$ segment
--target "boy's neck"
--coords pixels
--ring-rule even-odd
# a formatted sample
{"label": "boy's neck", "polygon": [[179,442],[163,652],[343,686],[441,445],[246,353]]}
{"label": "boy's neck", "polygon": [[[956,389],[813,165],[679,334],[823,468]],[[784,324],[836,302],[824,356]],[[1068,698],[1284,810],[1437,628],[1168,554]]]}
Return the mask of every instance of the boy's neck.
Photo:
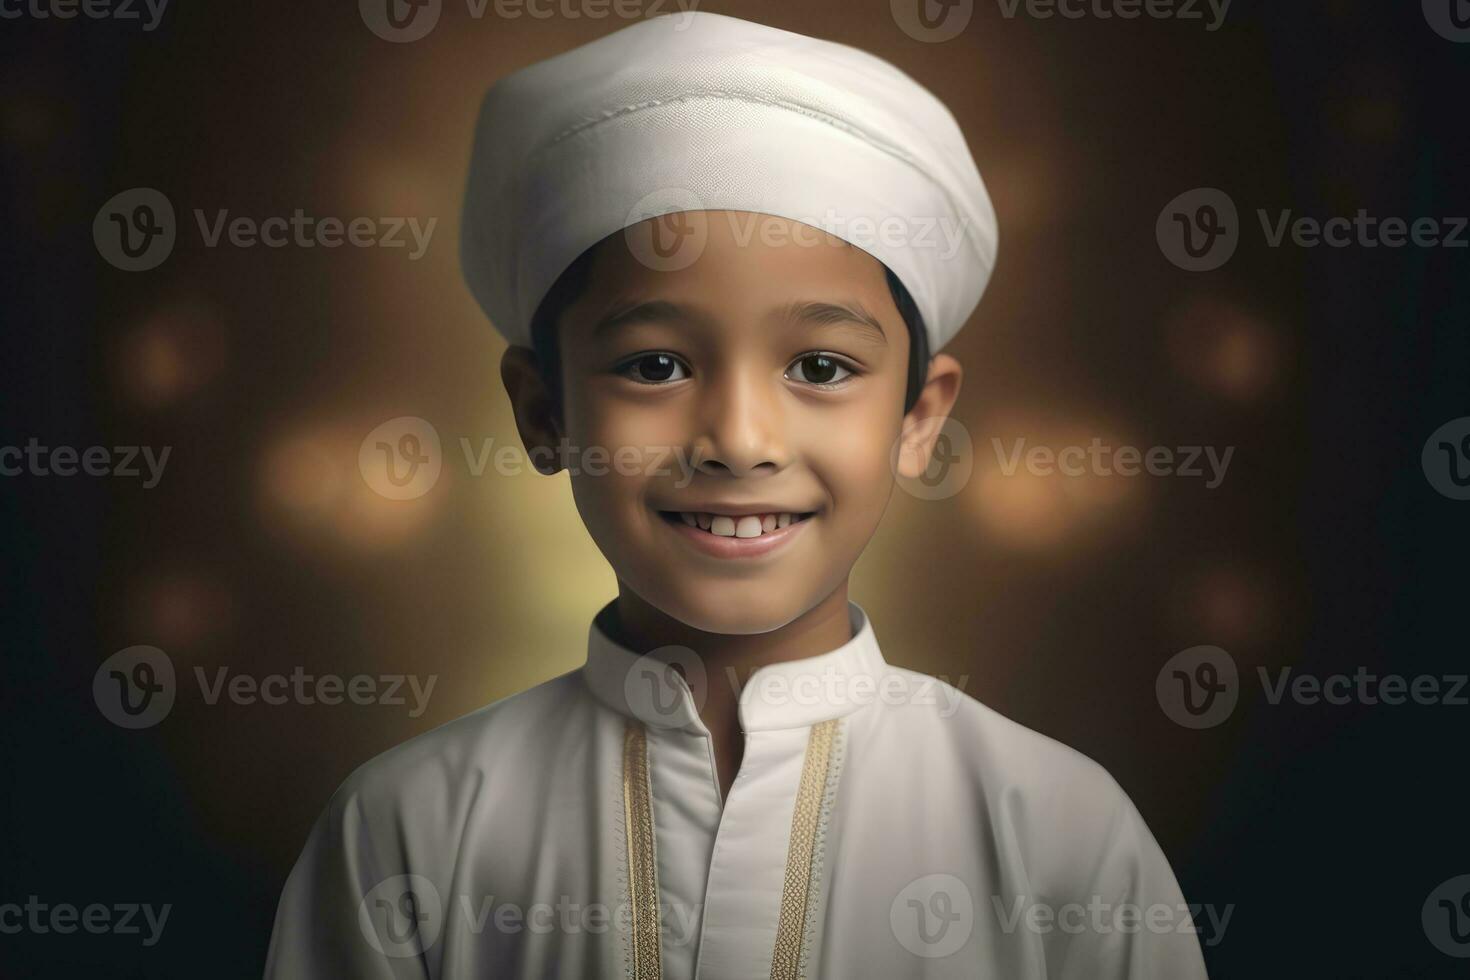
{"label": "boy's neck", "polygon": [[849,642],[853,638],[848,610],[846,578],[838,588],[806,613],[784,626],[768,632],[753,634],[719,634],[697,630],[658,610],[622,585],[607,627],[624,647],[641,655],[665,646],[683,646],[696,652],[706,668],[706,692],[699,716],[711,735],[722,802],[727,797],[743,756],[744,741],[739,718],[739,699],[742,686],[756,669],[766,665],[822,655]]}
{"label": "boy's neck", "polygon": [[[654,607],[621,584],[608,626],[618,642],[639,655],[667,646],[681,646],[694,651],[703,662],[709,675],[709,697],[732,695],[738,701],[739,687],[758,667],[821,655],[848,643],[853,638],[848,610],[848,584],[846,579],[830,594],[805,613],[780,628],[763,633],[725,634],[697,630]],[[737,680],[733,683],[724,683],[731,675],[731,667]]]}

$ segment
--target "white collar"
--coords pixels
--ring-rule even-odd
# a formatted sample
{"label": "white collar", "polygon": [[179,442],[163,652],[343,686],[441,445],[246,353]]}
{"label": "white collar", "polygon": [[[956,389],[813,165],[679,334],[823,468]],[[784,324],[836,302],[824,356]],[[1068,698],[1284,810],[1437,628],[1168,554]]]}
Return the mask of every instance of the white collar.
{"label": "white collar", "polygon": [[[867,614],[857,604],[849,601],[848,610],[852,639],[833,650],[810,657],[765,665],[752,672],[742,687],[739,711],[742,731],[751,732],[808,727],[822,721],[845,716],[876,700],[886,665]],[[683,729],[708,734],[698,714],[709,684],[732,683],[722,668],[716,675],[689,648],[661,648],[656,656],[639,654],[614,641],[598,624],[611,602],[594,619],[589,630],[587,661],[581,671],[592,695],[612,709],[656,728]],[[669,666],[677,662],[684,674]]]}

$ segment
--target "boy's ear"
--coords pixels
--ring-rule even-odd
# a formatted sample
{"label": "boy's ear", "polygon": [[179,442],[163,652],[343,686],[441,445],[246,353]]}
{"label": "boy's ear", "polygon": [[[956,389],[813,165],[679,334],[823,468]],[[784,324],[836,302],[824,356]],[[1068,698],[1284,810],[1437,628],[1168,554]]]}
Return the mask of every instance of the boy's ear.
{"label": "boy's ear", "polygon": [[500,366],[501,376],[512,405],[518,431],[528,455],[539,473],[550,475],[560,471],[556,449],[562,434],[556,405],[544,381],[533,349],[512,345],[505,351]]}
{"label": "boy's ear", "polygon": [[923,475],[928,468],[934,448],[944,423],[949,416],[960,390],[963,372],[960,362],[948,354],[938,353],[930,360],[926,381],[912,408],[904,417],[899,442],[897,470],[905,478],[916,479]]}

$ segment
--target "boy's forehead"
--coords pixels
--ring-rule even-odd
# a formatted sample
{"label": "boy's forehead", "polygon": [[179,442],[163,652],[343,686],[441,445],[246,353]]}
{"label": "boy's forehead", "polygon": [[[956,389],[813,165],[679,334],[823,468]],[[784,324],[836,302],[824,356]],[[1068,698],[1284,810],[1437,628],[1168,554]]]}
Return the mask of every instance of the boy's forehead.
{"label": "boy's forehead", "polygon": [[[843,330],[849,340],[875,350],[906,342],[906,329],[890,292],[883,263],[864,250],[811,226],[787,218],[750,212],[704,211],[666,215],[607,238],[592,250],[585,286],[563,319],[563,330],[571,329],[573,345],[615,338],[621,328],[640,323],[680,325],[703,335],[751,336],[774,324],[790,326],[800,323]],[[670,227],[694,228],[703,238],[699,252],[677,268],[666,269],[645,260],[643,234],[663,232],[666,245],[674,240]]]}
{"label": "boy's forehead", "polygon": [[589,292],[627,291],[680,293],[738,284],[738,288],[761,287],[767,292],[780,292],[782,287],[814,289],[842,288],[856,293],[887,290],[883,264],[870,253],[815,226],[781,216],[746,211],[702,210],[667,214],[639,222],[605,238],[594,248],[589,273]]}

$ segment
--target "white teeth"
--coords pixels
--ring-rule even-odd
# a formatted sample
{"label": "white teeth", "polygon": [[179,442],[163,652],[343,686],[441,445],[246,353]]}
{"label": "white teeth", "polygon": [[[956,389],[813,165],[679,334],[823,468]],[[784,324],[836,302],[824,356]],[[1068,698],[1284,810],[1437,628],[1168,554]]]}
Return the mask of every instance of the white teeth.
{"label": "white teeth", "polygon": [[680,520],[687,525],[700,528],[716,535],[728,537],[751,538],[789,526],[797,520],[796,514],[788,513],[771,513],[736,517],[696,512],[678,512]]}

